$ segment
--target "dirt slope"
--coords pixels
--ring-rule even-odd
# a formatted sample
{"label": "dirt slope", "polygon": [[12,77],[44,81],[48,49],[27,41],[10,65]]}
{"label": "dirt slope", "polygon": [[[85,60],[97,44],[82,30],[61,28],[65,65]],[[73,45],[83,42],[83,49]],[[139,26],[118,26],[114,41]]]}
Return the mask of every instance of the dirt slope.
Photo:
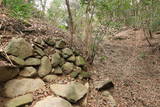
{"label": "dirt slope", "polygon": [[[97,72],[95,77],[98,77],[94,80],[101,78],[103,79],[108,77],[112,78],[115,85],[114,89],[111,91],[113,96],[115,99],[118,105],[118,107],[160,107],[160,50],[156,47],[148,47],[148,44],[141,30],[135,31],[130,29],[125,31],[124,31],[109,39],[104,40],[103,45],[102,45],[94,63],[95,63],[95,68]],[[96,107],[107,107],[109,106],[104,104],[104,98],[102,101],[101,94],[97,94],[94,98],[100,98],[98,99],[93,100],[100,103],[95,106]],[[160,35],[155,35],[151,42],[153,45],[158,46],[157,43],[158,44],[160,39]]]}

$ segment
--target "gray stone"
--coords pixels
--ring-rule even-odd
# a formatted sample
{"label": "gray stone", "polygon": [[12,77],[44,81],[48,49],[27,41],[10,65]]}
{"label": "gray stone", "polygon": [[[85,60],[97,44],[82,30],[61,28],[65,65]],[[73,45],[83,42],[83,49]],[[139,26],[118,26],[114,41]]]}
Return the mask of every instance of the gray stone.
{"label": "gray stone", "polygon": [[65,41],[61,40],[59,41],[57,41],[55,46],[57,49],[61,49],[65,48],[66,44]]}
{"label": "gray stone", "polygon": [[58,75],[62,75],[63,73],[62,69],[59,67],[54,68],[56,69],[52,69],[52,73]]}
{"label": "gray stone", "polygon": [[75,55],[73,55],[67,59],[69,62],[75,62],[76,58]]}
{"label": "gray stone", "polygon": [[58,66],[61,62],[61,58],[59,54],[57,53],[56,53],[52,55],[52,58],[51,63],[53,67],[54,67]]}
{"label": "gray stone", "polygon": [[13,78],[18,75],[19,71],[19,68],[17,67],[9,66],[5,65],[7,66],[4,65],[2,66],[0,66],[0,82],[7,81]]}
{"label": "gray stone", "polygon": [[78,76],[82,70],[80,67],[75,66],[72,73],[69,75],[73,78],[79,77]]}
{"label": "gray stone", "polygon": [[14,79],[7,82],[4,87],[4,92],[6,97],[12,97],[10,98],[16,97],[20,95],[23,95],[27,93],[32,92],[38,89],[43,87],[45,84],[41,79],[34,79],[25,78],[21,79]]}
{"label": "gray stone", "polygon": [[77,66],[75,66],[73,71],[77,72],[81,72],[82,70],[82,68]]}
{"label": "gray stone", "polygon": [[79,56],[77,56],[76,59],[76,65],[79,66],[84,66],[86,63],[83,57]]}
{"label": "gray stone", "polygon": [[45,47],[47,47],[45,43],[43,44],[45,45],[37,44],[39,43],[34,43],[34,46],[39,47],[41,49],[45,49]]}
{"label": "gray stone", "polygon": [[36,66],[41,64],[41,60],[37,58],[29,58],[25,60],[25,65],[30,66]]}
{"label": "gray stone", "polygon": [[55,94],[64,98],[71,102],[76,103],[76,102],[84,97],[84,95],[86,95],[88,91],[87,87],[80,83],[76,82],[70,82],[72,83],[64,84],[54,84],[50,86],[51,89]]}
{"label": "gray stone", "polygon": [[50,73],[52,69],[51,63],[48,57],[46,56],[44,56],[41,60],[41,64],[39,68],[38,73],[40,77],[43,77]]}
{"label": "gray stone", "polygon": [[67,62],[62,66],[62,71],[63,69],[64,73],[68,74],[73,71],[74,67],[74,64],[69,62]]}
{"label": "gray stone", "polygon": [[25,94],[27,95],[20,96],[12,99],[6,102],[5,107],[14,107],[21,106],[25,104],[31,103],[33,100],[33,95],[31,94]]}
{"label": "gray stone", "polygon": [[15,39],[17,38],[13,38],[8,44],[5,48],[5,52],[8,54],[9,54],[19,57],[23,59],[29,57],[30,55],[31,57],[33,53],[33,49],[31,44],[26,41],[24,40],[26,39],[20,38]]}
{"label": "gray stone", "polygon": [[49,96],[37,102],[33,107],[72,107],[72,105],[67,101],[59,97]]}
{"label": "gray stone", "polygon": [[[36,44],[37,46],[37,44],[43,46],[45,46],[46,45],[43,39],[38,37],[38,39],[37,37],[34,41]],[[42,47],[42,49],[43,49],[43,48]]]}
{"label": "gray stone", "polygon": [[67,48],[66,48],[62,50],[62,56],[65,58],[67,58],[73,55],[73,51],[71,49]]}
{"label": "gray stone", "polygon": [[11,61],[15,64],[20,66],[24,66],[25,65],[25,61],[22,59],[21,58],[10,55],[9,57]]}
{"label": "gray stone", "polygon": [[94,85],[97,90],[104,90],[110,88],[112,88],[114,86],[112,82],[113,81],[108,78],[105,78],[107,79],[96,81],[95,81]]}
{"label": "gray stone", "polygon": [[44,51],[40,48],[36,46],[34,51],[35,51],[38,55],[43,56],[45,55]]}
{"label": "gray stone", "polygon": [[47,82],[51,82],[55,81],[58,77],[55,75],[48,75],[44,77],[43,80]]}
{"label": "gray stone", "polygon": [[80,72],[75,71],[73,72],[69,75],[73,78],[79,77],[78,76]]}
{"label": "gray stone", "polygon": [[80,54],[79,50],[75,49],[73,49],[73,53],[77,56],[81,55]]}
{"label": "gray stone", "polygon": [[53,53],[55,53],[55,49],[52,47],[48,47],[44,49],[44,53],[48,56],[49,56]]}
{"label": "gray stone", "polygon": [[48,45],[53,46],[55,45],[55,39],[53,38],[47,38],[45,41]]}
{"label": "gray stone", "polygon": [[65,59],[61,57],[61,60],[59,65],[62,66],[64,63],[65,65]]}
{"label": "gray stone", "polygon": [[33,77],[37,75],[37,72],[35,68],[33,67],[25,67],[19,74],[20,76],[27,77]]}
{"label": "gray stone", "polygon": [[43,41],[43,39],[41,38],[37,38],[39,37],[35,38],[34,42],[39,43],[37,44],[41,44]]}
{"label": "gray stone", "polygon": [[109,93],[111,92],[105,91],[101,93],[103,94],[102,95],[106,98],[110,105],[110,107],[117,107],[117,104],[115,100],[111,94]]}

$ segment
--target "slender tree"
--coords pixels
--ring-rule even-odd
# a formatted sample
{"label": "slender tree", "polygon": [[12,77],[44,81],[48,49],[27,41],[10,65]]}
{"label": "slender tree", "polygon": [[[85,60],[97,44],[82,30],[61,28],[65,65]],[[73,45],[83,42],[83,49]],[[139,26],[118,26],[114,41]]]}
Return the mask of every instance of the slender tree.
{"label": "slender tree", "polygon": [[47,0],[40,0],[40,4],[43,12],[45,12],[46,8]]}
{"label": "slender tree", "polygon": [[74,24],[72,15],[70,5],[69,0],[65,0],[67,8],[69,20],[69,26],[71,37],[71,44],[73,44],[73,40],[74,30]]}

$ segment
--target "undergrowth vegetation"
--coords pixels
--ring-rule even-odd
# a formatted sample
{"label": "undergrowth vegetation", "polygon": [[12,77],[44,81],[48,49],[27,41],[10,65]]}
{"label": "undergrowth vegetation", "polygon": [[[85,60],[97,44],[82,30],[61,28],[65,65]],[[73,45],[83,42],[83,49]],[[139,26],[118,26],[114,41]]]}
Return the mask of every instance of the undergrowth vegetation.
{"label": "undergrowth vegetation", "polygon": [[29,18],[32,16],[33,6],[33,4],[31,3],[27,3],[23,0],[4,0],[4,5],[9,9],[10,13],[11,16],[14,17],[21,19],[24,18],[24,19]]}

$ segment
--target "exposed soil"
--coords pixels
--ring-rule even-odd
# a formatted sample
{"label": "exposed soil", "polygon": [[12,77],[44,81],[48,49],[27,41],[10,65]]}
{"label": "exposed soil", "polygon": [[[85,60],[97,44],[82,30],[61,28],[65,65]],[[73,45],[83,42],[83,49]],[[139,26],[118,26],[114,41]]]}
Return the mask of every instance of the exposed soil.
{"label": "exposed soil", "polygon": [[[160,51],[158,46],[160,46],[158,44],[160,40],[160,35],[154,35],[153,39],[150,40],[153,45],[156,45],[153,47],[149,47],[147,42],[144,36],[143,31],[139,30],[135,31],[131,29],[120,32],[120,33],[116,35],[117,36],[106,38],[103,42],[103,44],[99,50],[99,52],[94,63],[95,65],[96,72],[94,75],[96,78],[93,79],[93,81],[100,78],[104,79],[108,77],[112,79],[115,86],[111,91],[112,94],[117,103],[117,107],[160,107]],[[110,102],[104,100],[101,94],[94,94],[91,103],[94,103],[94,106],[89,106],[92,107],[110,107],[108,103]]]}

